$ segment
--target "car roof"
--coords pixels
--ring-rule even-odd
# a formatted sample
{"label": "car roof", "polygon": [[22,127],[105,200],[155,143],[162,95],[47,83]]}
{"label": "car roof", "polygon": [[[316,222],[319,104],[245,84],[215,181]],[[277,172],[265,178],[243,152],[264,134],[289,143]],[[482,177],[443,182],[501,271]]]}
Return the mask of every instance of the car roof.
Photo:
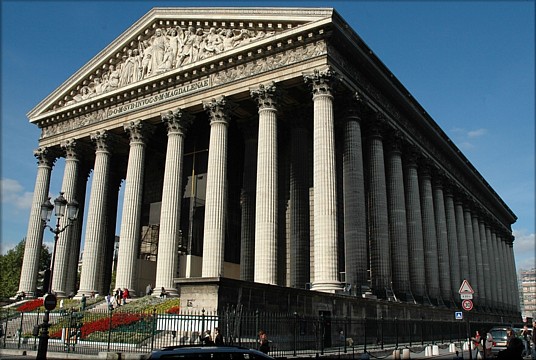
{"label": "car roof", "polygon": [[150,358],[157,359],[161,357],[166,357],[166,355],[175,354],[190,355],[201,354],[226,353],[243,354],[245,353],[268,359],[273,359],[273,358],[257,350],[238,346],[219,346],[187,345],[182,345],[178,346],[170,346],[151,352],[149,359]]}

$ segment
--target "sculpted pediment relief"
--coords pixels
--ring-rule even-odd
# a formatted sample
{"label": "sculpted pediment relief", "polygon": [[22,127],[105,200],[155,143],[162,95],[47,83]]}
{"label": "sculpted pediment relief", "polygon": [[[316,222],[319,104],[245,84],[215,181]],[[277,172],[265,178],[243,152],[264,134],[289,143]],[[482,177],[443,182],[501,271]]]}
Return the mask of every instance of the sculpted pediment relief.
{"label": "sculpted pediment relief", "polygon": [[170,71],[178,70],[262,40],[332,15],[332,9],[254,8],[199,8],[156,8],[149,12],[50,95],[28,114],[30,120],[46,113],[58,111],[65,107],[82,102],[149,79],[153,79]]}

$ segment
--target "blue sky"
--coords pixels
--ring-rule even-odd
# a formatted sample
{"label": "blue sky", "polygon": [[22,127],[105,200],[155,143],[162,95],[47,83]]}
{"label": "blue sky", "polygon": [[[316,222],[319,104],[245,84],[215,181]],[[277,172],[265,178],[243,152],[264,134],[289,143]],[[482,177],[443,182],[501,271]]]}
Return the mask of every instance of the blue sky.
{"label": "blue sky", "polygon": [[[513,227],[516,238],[514,249],[518,268],[535,266],[535,34],[535,5],[533,1],[287,1],[55,1],[1,1],[1,12],[1,250],[3,254],[25,237],[37,166],[33,154],[39,135],[37,127],[29,123],[26,114],[43,99],[154,6],[259,6],[334,7],[434,119],[519,218]],[[54,199],[60,190],[63,173],[63,159],[55,165],[50,190]],[[52,242],[52,234],[46,233],[44,241]]]}

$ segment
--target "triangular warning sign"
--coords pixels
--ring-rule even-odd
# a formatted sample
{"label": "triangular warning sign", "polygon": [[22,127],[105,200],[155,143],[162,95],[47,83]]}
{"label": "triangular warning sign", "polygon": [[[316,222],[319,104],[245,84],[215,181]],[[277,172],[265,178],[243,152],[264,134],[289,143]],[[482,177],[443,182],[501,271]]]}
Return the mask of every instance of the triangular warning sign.
{"label": "triangular warning sign", "polygon": [[464,280],[461,285],[460,289],[459,290],[459,294],[474,294],[474,291],[470,285],[468,281],[469,280]]}

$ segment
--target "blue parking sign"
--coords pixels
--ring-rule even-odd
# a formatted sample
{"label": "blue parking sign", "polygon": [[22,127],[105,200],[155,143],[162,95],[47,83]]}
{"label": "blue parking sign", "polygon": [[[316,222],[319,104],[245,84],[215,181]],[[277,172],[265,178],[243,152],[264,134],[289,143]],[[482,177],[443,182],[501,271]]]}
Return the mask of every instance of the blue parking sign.
{"label": "blue parking sign", "polygon": [[464,319],[463,318],[463,312],[455,312],[455,319],[460,320]]}

